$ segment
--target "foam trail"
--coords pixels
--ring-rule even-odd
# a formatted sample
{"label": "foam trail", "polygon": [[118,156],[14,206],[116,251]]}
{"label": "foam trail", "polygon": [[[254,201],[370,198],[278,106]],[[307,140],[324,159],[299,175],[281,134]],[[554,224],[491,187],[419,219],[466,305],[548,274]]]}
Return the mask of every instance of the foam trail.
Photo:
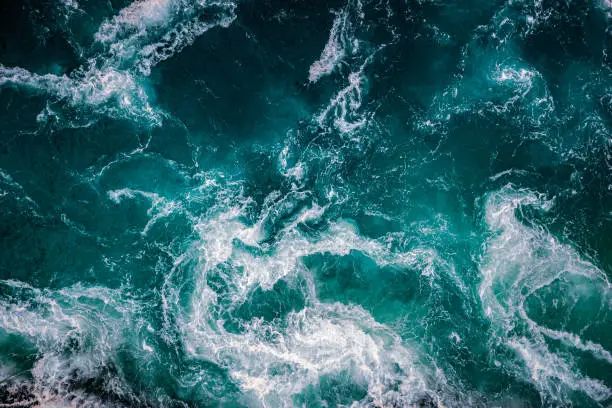
{"label": "foam trail", "polygon": [[153,226],[159,221],[169,216],[174,213],[183,211],[183,207],[181,203],[166,198],[159,195],[159,194],[126,188],[118,190],[111,190],[107,192],[108,196],[114,203],[119,204],[126,198],[132,199],[138,196],[146,198],[151,204],[146,214],[150,217],[141,234],[146,235]]}
{"label": "foam trail", "polygon": [[562,401],[566,398],[565,391],[555,387],[555,380],[562,384],[570,390],[584,393],[594,400],[602,402],[606,401],[612,394],[609,388],[601,381],[576,373],[572,366],[557,354],[550,352],[541,344],[536,344],[524,337],[522,338],[513,338],[508,341],[508,346],[516,351],[525,363],[529,377],[528,379],[544,392],[548,394],[545,398],[551,397],[555,400]]}
{"label": "foam trail", "polygon": [[[362,108],[367,90],[368,79],[366,75],[366,69],[388,44],[366,45],[358,37],[362,30],[367,30],[368,25],[363,1],[349,1],[343,9],[337,14],[332,27],[328,41],[322,51],[320,59],[316,61],[310,66],[309,75],[309,81],[313,83],[318,81],[322,76],[330,74],[350,54],[350,62],[346,63],[348,73],[345,78],[346,85],[332,97],[328,103],[313,119],[321,128],[331,128],[339,131],[341,135],[351,137],[353,141],[360,142],[359,136],[355,136],[355,132],[367,125],[374,114]],[[393,29],[388,27],[394,38]]]}
{"label": "foam trail", "polygon": [[362,106],[364,93],[363,87],[366,79],[363,73],[366,63],[360,67],[358,71],[348,75],[348,85],[337,93],[330,101],[327,107],[316,117],[316,121],[323,127],[327,119],[331,118],[333,126],[343,134],[350,135],[367,124],[369,117],[369,113],[357,113]]}
{"label": "foam trail", "polygon": [[[175,0],[141,0],[133,3],[122,10],[111,20],[103,22],[94,36],[97,42],[104,46],[104,51],[90,57],[85,65],[68,75],[40,75],[18,67],[11,68],[0,65],[0,86],[23,87],[55,98],[80,111],[81,116],[89,111],[99,115],[142,122],[150,126],[160,126],[165,113],[152,106],[143,77],[149,75],[152,67],[182,50],[211,28],[218,26],[228,27],[235,18],[233,2],[194,2]],[[49,106],[38,118],[43,120],[57,113]],[[210,17],[202,18],[202,13],[211,13]]]}
{"label": "foam trail", "polygon": [[[610,352],[597,343],[582,339],[576,334],[552,329],[540,325],[530,318],[525,303],[531,296],[540,293],[554,283],[562,283],[568,292],[564,298],[576,301],[586,294],[600,297],[604,308],[610,301],[610,285],[604,273],[589,262],[582,259],[572,247],[561,243],[542,227],[524,225],[515,215],[527,205],[547,212],[554,203],[533,192],[508,185],[488,196],[485,211],[485,220],[489,228],[495,235],[487,242],[486,249],[480,268],[482,279],[479,292],[486,315],[493,323],[495,336],[493,341],[503,344],[514,351],[524,362],[524,367],[517,366],[512,362],[506,363],[516,375],[533,383],[546,398],[558,402],[566,401],[569,390],[582,392],[597,401],[603,401],[612,396],[612,391],[600,380],[590,378],[580,372],[560,354],[550,351],[545,338],[558,339],[567,347],[580,349],[607,363],[612,363]],[[590,288],[584,294],[580,286]],[[554,299],[543,298],[554,303]]]}
{"label": "foam trail", "polygon": [[[386,236],[376,241],[362,237],[351,223],[342,220],[331,224],[327,231],[315,240],[303,236],[296,227],[301,223],[323,217],[326,208],[315,205],[295,214],[279,234],[273,247],[260,245],[261,240],[268,238],[263,229],[265,224],[274,212],[270,209],[263,213],[259,222],[249,227],[238,220],[244,210],[239,207],[233,207],[201,222],[196,228],[202,238],[204,255],[208,268],[213,268],[220,264],[229,262],[244,272],[234,277],[238,289],[237,297],[242,298],[257,285],[269,290],[278,280],[289,275],[298,269],[300,260],[309,255],[326,252],[336,255],[347,255],[353,250],[361,251],[382,266],[392,264],[406,266],[419,265],[423,275],[435,275],[435,265],[443,262],[435,252],[428,248],[418,248],[409,252],[395,252],[390,250],[391,242],[385,241]],[[237,240],[253,248],[258,248],[257,255],[234,245]],[[284,204],[281,199],[273,209],[277,209]]]}
{"label": "foam trail", "polygon": [[[377,240],[363,238],[349,222],[340,221],[331,224],[319,237],[305,237],[297,227],[301,223],[322,218],[326,209],[313,204],[288,216],[286,200],[304,200],[303,195],[291,193],[282,199],[273,194],[269,198],[271,204],[263,210],[256,225],[246,225],[241,221],[246,207],[220,207],[207,215],[196,228],[202,238],[194,249],[178,260],[164,288],[164,302],[167,313],[180,321],[183,345],[188,353],[196,359],[206,359],[227,368],[233,379],[247,395],[247,405],[276,405],[304,391],[310,385],[317,384],[322,375],[348,376],[351,382],[367,391],[367,397],[355,406],[414,403],[428,391],[428,370],[420,364],[412,349],[389,328],[377,322],[359,306],[317,302],[313,279],[301,263],[301,258],[318,253],[347,254],[354,250],[361,251],[381,265],[394,264],[408,266],[432,274],[440,261],[434,251],[424,248],[405,253],[391,251],[388,236]],[[230,313],[249,301],[250,295],[258,288],[269,290],[281,279],[291,282],[301,276],[307,283],[301,288],[308,304],[303,309],[289,312],[285,318],[268,321],[255,317],[243,323],[238,333],[226,329],[221,313]],[[181,287],[186,278],[180,271],[195,261],[196,265],[194,272],[195,287],[188,307],[178,309]],[[284,224],[271,244],[264,227],[271,216],[277,226],[281,218]],[[220,276],[227,288],[221,294],[208,285],[208,279],[211,275]]]}
{"label": "foam trail", "polygon": [[[322,76],[330,74],[348,52],[347,47],[354,47],[353,51],[357,50],[359,42],[355,37],[355,32],[363,22],[362,2],[353,3],[349,1],[342,11],[337,14],[332,27],[328,41],[322,51],[320,59],[314,62],[309,69],[309,82],[317,82]],[[363,71],[369,59],[366,55],[365,62],[361,63],[357,71],[352,72],[347,76],[348,84],[333,97],[325,108],[314,119],[321,127],[325,127],[325,122],[329,120],[333,126],[344,134],[349,134],[367,123],[366,117],[357,113],[362,104],[364,79]]]}
{"label": "foam trail", "polygon": [[140,0],[132,3],[124,9],[120,10],[119,14],[114,17],[109,21],[106,21],[101,24],[94,36],[97,41],[106,44],[113,44],[122,39],[128,33],[133,37],[137,36],[144,37],[149,29],[163,27],[171,17],[171,13],[176,13],[179,5],[178,2],[171,0]]}
{"label": "foam trail", "polygon": [[200,36],[210,29],[219,26],[226,28],[236,19],[234,14],[228,13],[227,15],[212,23],[203,23],[195,20],[179,24],[174,28],[164,35],[158,43],[146,45],[139,54],[139,62],[137,65],[140,71],[145,75],[149,75],[152,67],[162,61],[170,58],[181,51],[186,47],[192,44]]}
{"label": "foam trail", "polygon": [[[217,26],[228,27],[235,18],[235,3],[228,1],[202,2],[193,2],[177,0],[141,0],[133,3],[121,11],[117,16],[101,25],[94,37],[96,41],[106,46],[109,50],[109,55],[105,58],[114,65],[128,64],[136,68],[144,75],[149,75],[153,66],[162,61],[171,57],[193,43],[200,36],[210,29]],[[212,17],[202,18],[205,13],[212,13]]]}
{"label": "foam trail", "polygon": [[321,78],[331,73],[346,55],[344,44],[345,41],[344,34],[348,16],[346,10],[342,10],[341,12],[337,13],[330,31],[329,37],[319,59],[312,64],[309,69],[309,81],[314,84]]}
{"label": "foam trail", "polygon": [[[586,342],[577,335],[573,333],[549,329],[549,328],[539,326],[535,329],[543,333],[548,337],[561,341],[567,345],[581,350],[590,353],[595,357],[612,365],[612,354],[601,345],[588,340]],[[530,321],[530,324],[535,325],[534,321]]]}
{"label": "foam trail", "polygon": [[[92,69],[84,71],[77,77],[59,76],[52,74],[39,75],[18,67],[8,68],[0,65],[0,86],[10,86],[26,88],[36,93],[52,96],[58,102],[66,103],[69,107],[78,109],[85,112],[89,110],[97,114],[123,119],[141,121],[154,125],[161,125],[162,113],[151,105],[149,96],[142,85],[129,73],[111,68],[102,70]],[[52,109],[48,109],[39,115],[38,121],[55,114]]]}

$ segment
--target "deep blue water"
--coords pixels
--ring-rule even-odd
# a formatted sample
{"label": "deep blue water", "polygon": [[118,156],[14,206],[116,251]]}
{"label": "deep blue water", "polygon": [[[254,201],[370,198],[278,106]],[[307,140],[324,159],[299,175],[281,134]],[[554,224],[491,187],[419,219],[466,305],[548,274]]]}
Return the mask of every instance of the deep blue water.
{"label": "deep blue water", "polygon": [[135,0],[4,0],[0,5],[0,405],[26,407],[611,407],[612,401],[612,5],[609,0],[379,0]]}

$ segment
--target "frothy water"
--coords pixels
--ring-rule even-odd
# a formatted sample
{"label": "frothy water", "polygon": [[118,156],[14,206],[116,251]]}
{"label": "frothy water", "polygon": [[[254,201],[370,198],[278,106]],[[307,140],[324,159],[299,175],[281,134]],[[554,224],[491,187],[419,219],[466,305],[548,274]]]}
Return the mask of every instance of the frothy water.
{"label": "frothy water", "polygon": [[[17,67],[0,66],[0,85],[10,85],[27,88],[39,93],[48,94],[62,102],[66,102],[69,107],[86,111],[79,114],[83,117],[90,108],[97,115],[109,116],[117,119],[140,120],[147,126],[160,126],[165,113],[150,103],[151,96],[144,78],[149,75],[153,66],[179,52],[211,28],[218,26],[228,27],[235,17],[234,12],[236,5],[231,2],[198,3],[175,1],[144,0],[135,2],[120,11],[118,15],[102,23],[94,35],[95,42],[103,45],[103,52],[96,51],[96,44],[92,45],[93,50],[84,64],[68,75],[39,74]],[[39,115],[40,121],[55,113],[51,107]]]}
{"label": "frothy water", "polygon": [[612,76],[609,47],[610,4],[598,1],[550,3],[536,1],[444,3],[428,1],[267,2],[144,0],[103,3],[59,0],[6,7],[0,27],[0,294],[0,406],[159,407],[215,406],[282,407],[605,407],[612,403],[611,247],[612,197],[610,134]]}
{"label": "frothy water", "polygon": [[[485,219],[494,236],[487,242],[481,271],[483,278],[479,291],[485,314],[492,322],[495,342],[499,341],[516,352],[524,362],[516,367],[519,376],[523,376],[545,392],[545,397],[566,404],[567,390],[581,391],[598,401],[604,401],[610,397],[611,391],[602,381],[590,378],[572,366],[571,360],[563,358],[563,348],[576,348],[605,362],[612,363],[611,356],[600,344],[580,337],[590,323],[578,328],[577,332],[566,331],[565,327],[573,327],[572,310],[583,300],[604,311],[610,306],[610,284],[605,273],[578,255],[572,247],[562,244],[541,226],[530,228],[517,219],[517,212],[529,206],[548,212],[554,203],[528,190],[518,190],[509,185],[488,197],[485,213]],[[540,308],[550,308],[566,315],[560,330],[555,330],[534,320],[530,315],[531,301],[534,297],[541,304]],[[547,342],[552,339],[557,340],[562,344],[562,349],[556,353],[551,350]],[[562,299],[557,296],[560,290],[563,295]]]}

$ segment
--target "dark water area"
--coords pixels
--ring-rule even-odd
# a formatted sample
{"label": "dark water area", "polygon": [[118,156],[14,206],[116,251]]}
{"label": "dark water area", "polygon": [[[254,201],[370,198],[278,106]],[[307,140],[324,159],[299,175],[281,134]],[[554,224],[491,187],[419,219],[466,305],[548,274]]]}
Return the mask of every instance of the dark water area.
{"label": "dark water area", "polygon": [[0,401],[3,406],[84,407],[608,407],[612,402],[612,45],[612,4],[607,0],[417,1],[87,0],[10,0],[0,3]]}

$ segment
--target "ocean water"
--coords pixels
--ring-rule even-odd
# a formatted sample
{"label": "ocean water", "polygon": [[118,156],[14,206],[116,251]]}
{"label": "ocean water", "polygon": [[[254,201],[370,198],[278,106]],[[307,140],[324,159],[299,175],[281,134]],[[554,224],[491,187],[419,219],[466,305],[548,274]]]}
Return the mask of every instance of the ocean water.
{"label": "ocean water", "polygon": [[612,4],[609,0],[3,0],[0,5],[0,407],[611,407],[612,398]]}

